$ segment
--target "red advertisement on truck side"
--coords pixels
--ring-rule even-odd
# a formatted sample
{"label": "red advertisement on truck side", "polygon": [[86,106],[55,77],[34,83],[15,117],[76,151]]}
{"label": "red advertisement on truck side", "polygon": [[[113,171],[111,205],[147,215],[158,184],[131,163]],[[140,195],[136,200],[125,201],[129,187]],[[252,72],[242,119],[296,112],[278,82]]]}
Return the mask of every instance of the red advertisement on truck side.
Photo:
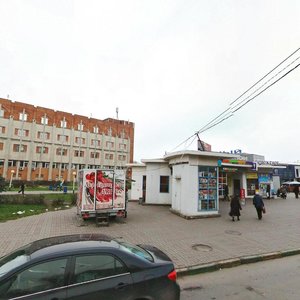
{"label": "red advertisement on truck side", "polygon": [[122,214],[126,215],[125,186],[125,170],[105,169],[83,169],[78,172],[78,185],[77,208],[78,212],[84,217],[94,217],[97,211],[105,211],[109,214],[122,216]]}

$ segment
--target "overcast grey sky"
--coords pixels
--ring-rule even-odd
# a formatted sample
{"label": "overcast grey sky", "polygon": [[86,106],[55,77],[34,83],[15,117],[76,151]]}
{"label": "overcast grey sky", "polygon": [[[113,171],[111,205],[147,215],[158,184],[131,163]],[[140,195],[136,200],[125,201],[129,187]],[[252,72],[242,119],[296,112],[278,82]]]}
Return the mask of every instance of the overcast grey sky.
{"label": "overcast grey sky", "polygon": [[[118,118],[135,122],[135,160],[160,157],[169,152],[220,113],[238,96],[300,46],[300,1],[296,0],[221,0],[135,0],[94,0],[0,0],[0,97],[23,102],[101,119],[116,117],[116,107],[120,108]],[[221,124],[201,134],[201,138],[212,146],[212,151],[229,151],[234,149],[264,155],[267,160],[290,162],[300,160],[299,116],[300,112],[300,68],[298,68]],[[190,141],[175,150],[196,149],[196,144]],[[293,58],[300,57],[300,50]]]}

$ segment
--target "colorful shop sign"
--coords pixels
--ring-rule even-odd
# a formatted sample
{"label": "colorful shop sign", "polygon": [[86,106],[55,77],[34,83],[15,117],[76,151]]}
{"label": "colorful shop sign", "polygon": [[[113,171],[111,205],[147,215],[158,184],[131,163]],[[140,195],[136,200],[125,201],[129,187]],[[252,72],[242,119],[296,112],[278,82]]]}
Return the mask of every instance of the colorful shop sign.
{"label": "colorful shop sign", "polygon": [[258,178],[258,182],[261,183],[269,183],[271,179],[269,175],[267,174],[260,174]]}
{"label": "colorful shop sign", "polygon": [[258,174],[256,173],[246,173],[246,178],[249,179],[257,179],[258,178]]}
{"label": "colorful shop sign", "polygon": [[219,160],[218,161],[218,166],[222,166],[222,164],[230,164],[239,166],[249,166],[247,165],[251,166],[251,170],[255,171],[257,170],[257,166],[256,162],[248,161],[240,159],[221,159]]}

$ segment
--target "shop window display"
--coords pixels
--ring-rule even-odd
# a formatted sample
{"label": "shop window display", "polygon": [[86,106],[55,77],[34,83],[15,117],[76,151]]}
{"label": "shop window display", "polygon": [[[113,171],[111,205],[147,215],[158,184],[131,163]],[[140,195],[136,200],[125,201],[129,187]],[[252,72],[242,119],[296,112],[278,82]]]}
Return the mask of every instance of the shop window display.
{"label": "shop window display", "polygon": [[218,189],[218,172],[216,167],[205,167],[199,166],[198,172],[199,176],[199,196],[198,211],[218,210],[217,209]]}
{"label": "shop window display", "polygon": [[218,180],[219,184],[218,186],[219,196],[224,197],[224,193],[225,187],[227,184],[227,176],[225,172],[220,172],[219,175]]}

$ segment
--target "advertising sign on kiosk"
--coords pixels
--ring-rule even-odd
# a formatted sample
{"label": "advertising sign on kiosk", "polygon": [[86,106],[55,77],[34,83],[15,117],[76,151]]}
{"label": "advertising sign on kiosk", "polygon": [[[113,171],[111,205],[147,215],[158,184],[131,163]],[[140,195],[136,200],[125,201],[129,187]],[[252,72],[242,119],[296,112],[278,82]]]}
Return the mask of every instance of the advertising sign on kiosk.
{"label": "advertising sign on kiosk", "polygon": [[241,205],[245,205],[245,189],[242,189],[241,187],[240,192],[240,199]]}

